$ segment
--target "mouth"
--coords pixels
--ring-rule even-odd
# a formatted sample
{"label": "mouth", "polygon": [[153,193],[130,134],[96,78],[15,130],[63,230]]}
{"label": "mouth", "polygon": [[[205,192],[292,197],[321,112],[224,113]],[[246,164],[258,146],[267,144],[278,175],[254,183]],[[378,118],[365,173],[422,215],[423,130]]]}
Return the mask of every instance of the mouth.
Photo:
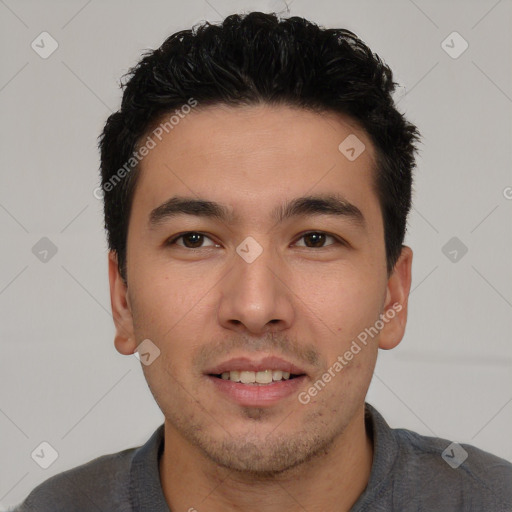
{"label": "mouth", "polygon": [[280,358],[270,356],[257,361],[242,357],[229,360],[205,372],[207,378],[222,396],[242,406],[249,407],[264,407],[273,405],[287,397],[298,392],[308,378],[306,372],[296,365]]}
{"label": "mouth", "polygon": [[230,381],[250,385],[264,386],[276,382],[285,381],[304,376],[306,374],[292,374],[287,371],[267,369],[262,371],[251,371],[247,370],[239,371],[236,370],[227,372],[223,372],[219,374],[210,374],[208,376]]}

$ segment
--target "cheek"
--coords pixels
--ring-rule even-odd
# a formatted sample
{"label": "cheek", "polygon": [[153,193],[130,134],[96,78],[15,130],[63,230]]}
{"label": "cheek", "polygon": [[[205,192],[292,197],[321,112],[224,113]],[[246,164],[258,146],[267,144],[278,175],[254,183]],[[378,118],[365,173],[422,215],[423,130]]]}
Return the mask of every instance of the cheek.
{"label": "cheek", "polygon": [[[200,287],[200,280],[192,281],[176,275],[165,274],[160,272],[141,272],[130,284],[133,291],[132,309],[134,330],[138,340],[149,338],[158,346],[165,361],[170,371],[180,373],[180,368],[174,362],[189,359],[189,354],[195,350],[200,339],[204,323],[200,321],[200,316],[208,314],[205,310],[206,302],[202,299],[205,293]],[[192,284],[196,281],[198,286]]]}
{"label": "cheek", "polygon": [[201,288],[201,279],[192,278],[177,270],[172,269],[156,262],[149,262],[139,268],[130,285],[133,289],[136,300],[136,304],[134,308],[137,312],[141,325],[158,327],[159,330],[169,328],[180,321],[194,306],[200,302],[201,297],[204,293]]}
{"label": "cheek", "polygon": [[371,338],[366,335],[366,329],[375,324],[379,317],[382,299],[382,283],[379,284],[378,276],[355,271],[353,272],[339,272],[316,281],[318,285],[314,294],[310,298],[308,305],[315,314],[310,321],[316,323],[317,348],[323,353],[327,366],[323,370],[331,374],[324,377],[329,381],[329,391],[318,396],[319,400],[330,400],[329,396],[337,396],[342,403],[352,402],[366,392],[376,362],[378,337]]}
{"label": "cheek", "polygon": [[385,289],[385,285],[380,277],[364,268],[356,268],[348,265],[332,269],[326,268],[323,272],[297,273],[294,288],[298,290],[297,294],[301,299],[298,303],[308,311],[312,320],[322,326],[335,345],[339,345],[342,340],[348,341],[373,324],[378,318],[382,305],[382,299]]}

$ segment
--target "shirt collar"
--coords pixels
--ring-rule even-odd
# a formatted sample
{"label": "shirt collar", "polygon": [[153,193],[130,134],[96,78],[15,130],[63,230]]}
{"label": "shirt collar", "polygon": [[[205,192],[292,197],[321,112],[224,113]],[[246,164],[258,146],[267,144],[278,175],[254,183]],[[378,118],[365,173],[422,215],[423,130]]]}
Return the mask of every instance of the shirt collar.
{"label": "shirt collar", "polygon": [[164,424],[161,424],[156,430],[147,442],[134,452],[130,475],[130,498],[132,509],[141,512],[170,512],[164,496],[160,480],[159,467],[159,460],[163,452],[164,446]]}
{"label": "shirt collar", "polygon": [[367,433],[373,441],[373,459],[369,481],[364,491],[353,506],[351,512],[366,510],[368,506],[375,502],[376,498],[387,486],[388,480],[392,475],[392,468],[395,463],[398,453],[398,443],[392,429],[389,426],[380,413],[370,404],[365,403],[365,424]]}

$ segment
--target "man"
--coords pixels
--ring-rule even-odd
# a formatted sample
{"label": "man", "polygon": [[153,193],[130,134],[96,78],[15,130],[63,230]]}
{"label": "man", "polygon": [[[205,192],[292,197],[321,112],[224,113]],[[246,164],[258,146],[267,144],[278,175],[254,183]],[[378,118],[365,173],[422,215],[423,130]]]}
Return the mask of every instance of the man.
{"label": "man", "polygon": [[411,279],[412,250],[403,244],[411,196],[412,172],[419,131],[396,110],[391,95],[395,87],[391,70],[353,33],[341,29],[325,30],[301,18],[280,19],[274,15],[254,12],[172,35],[159,49],[146,55],[130,73],[120,110],[109,117],[100,140],[102,185],[94,194],[103,195],[109,246],[109,274],[116,349],[122,354],[138,353],[150,390],[166,419],[143,447],[105,456],[55,476],[37,487],[17,510],[51,511],[232,511],[236,510],[377,511],[427,511],[511,510],[511,463],[475,448],[390,427],[365,400],[379,349],[393,349],[404,336]]}

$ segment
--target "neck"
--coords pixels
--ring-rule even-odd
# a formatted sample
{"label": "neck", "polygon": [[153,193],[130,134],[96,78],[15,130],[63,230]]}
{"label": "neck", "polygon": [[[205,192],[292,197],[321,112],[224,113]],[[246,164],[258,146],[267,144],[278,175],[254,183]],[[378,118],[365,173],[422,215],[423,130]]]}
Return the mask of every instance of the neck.
{"label": "neck", "polygon": [[260,512],[280,512],[284,509],[291,510],[307,510],[311,512],[330,510],[349,511],[367,485],[370,475],[373,457],[373,444],[365,431],[364,405],[346,428],[323,453],[289,470],[270,477],[234,471],[217,465],[181,436],[166,419],[165,424],[165,447],[159,463],[160,478],[165,498],[171,510],[207,510],[211,512],[247,510],[257,507]]}

